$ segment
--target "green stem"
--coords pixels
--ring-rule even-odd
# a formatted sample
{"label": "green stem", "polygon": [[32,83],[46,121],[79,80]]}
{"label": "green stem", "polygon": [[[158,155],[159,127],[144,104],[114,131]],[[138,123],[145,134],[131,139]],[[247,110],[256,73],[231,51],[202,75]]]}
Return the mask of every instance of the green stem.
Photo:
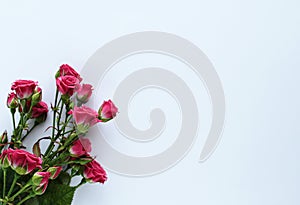
{"label": "green stem", "polygon": [[86,179],[83,178],[80,183],[76,186],[75,187],[76,189],[79,188],[79,187],[87,182]]}
{"label": "green stem", "polygon": [[9,197],[9,201],[14,201],[15,197],[16,197],[20,194],[24,192],[24,191],[32,184],[28,183],[14,195],[10,198]]}
{"label": "green stem", "polygon": [[33,127],[21,138],[21,141],[24,141],[25,139],[31,132],[38,124],[39,123],[34,123]]}
{"label": "green stem", "polygon": [[14,133],[16,129],[15,116],[15,112],[13,113],[12,114],[13,125]]}
{"label": "green stem", "polygon": [[14,178],[11,186],[7,195],[8,198],[11,194],[17,181],[20,176],[16,173],[14,174]]}
{"label": "green stem", "polygon": [[[69,118],[69,110],[70,110],[68,105],[66,105],[65,108],[65,124],[68,124]],[[65,132],[65,128],[67,127],[64,127],[63,132]]]}
{"label": "green stem", "polygon": [[70,117],[66,122],[67,123],[64,123],[63,127],[59,130],[54,139],[57,140],[60,136],[62,133],[64,129],[65,131],[65,129],[69,123],[71,119]]}
{"label": "green stem", "polygon": [[3,170],[3,188],[2,193],[3,191],[2,196],[3,200],[5,198],[6,186],[6,179],[7,171],[4,167],[2,170]]}
{"label": "green stem", "polygon": [[66,132],[62,133],[62,135],[68,134],[74,132],[75,130],[76,129],[71,129],[73,130],[70,130]]}
{"label": "green stem", "polygon": [[[52,148],[48,156],[45,155],[46,160],[45,161],[45,162],[49,162],[47,161],[53,159],[58,152],[58,151],[61,146],[62,145],[60,145],[55,152],[51,154],[52,150],[53,152],[54,145]],[[67,123],[63,125],[62,129],[58,131],[58,132],[54,140],[55,141],[58,139],[61,134],[62,130],[65,129],[65,128],[68,124],[71,119],[72,118],[68,119]],[[73,129],[74,130],[69,130],[72,132],[75,130]]]}
{"label": "green stem", "polygon": [[35,196],[35,194],[31,194],[33,195],[29,195],[18,203],[17,205],[21,205],[22,204],[29,199]]}
{"label": "green stem", "polygon": [[56,90],[55,101],[53,111],[53,119],[52,130],[52,134],[51,141],[44,155],[46,156],[50,155],[48,154],[51,153],[52,149],[53,149],[55,140],[54,141],[55,129],[55,125],[57,109],[57,103],[59,92],[57,88]]}
{"label": "green stem", "polygon": [[60,109],[58,118],[57,123],[57,129],[60,130],[60,123],[62,115],[63,107],[64,104],[63,103],[61,97],[58,103],[58,106]]}
{"label": "green stem", "polygon": [[23,124],[24,120],[24,113],[21,113],[20,116],[19,124],[17,128],[17,132],[18,130],[16,137],[17,140],[20,140],[23,130],[23,126],[24,122]]}
{"label": "green stem", "polygon": [[57,103],[58,97],[59,92],[57,88],[56,90],[55,101],[54,106],[53,121],[52,136],[52,140],[54,138],[55,130],[55,124],[57,109],[56,111],[57,107]]}

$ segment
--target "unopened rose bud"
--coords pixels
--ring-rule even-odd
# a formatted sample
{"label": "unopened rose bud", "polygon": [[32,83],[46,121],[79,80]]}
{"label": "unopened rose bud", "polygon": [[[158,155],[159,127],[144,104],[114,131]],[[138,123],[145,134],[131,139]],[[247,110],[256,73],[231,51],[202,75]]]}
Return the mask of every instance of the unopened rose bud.
{"label": "unopened rose bud", "polygon": [[16,94],[12,92],[12,93],[9,94],[7,100],[7,107],[12,109],[16,109],[19,105],[19,102]]}
{"label": "unopened rose bud", "polygon": [[7,132],[6,130],[1,136],[0,139],[0,154],[1,152],[5,146],[8,141]]}
{"label": "unopened rose bud", "polygon": [[47,173],[48,171],[51,175],[50,174],[50,179],[52,179],[52,180],[57,178],[62,170],[62,167],[60,166],[56,166],[48,168]]}
{"label": "unopened rose bud", "polygon": [[48,183],[49,177],[50,179],[51,173],[49,172],[36,172],[35,174],[34,172],[34,176],[33,174],[32,181],[31,179],[33,185],[38,186],[42,185],[46,183]]}
{"label": "unopened rose bud", "polygon": [[4,144],[8,142],[8,140],[7,131],[3,131],[5,132],[1,135],[0,140],[0,144]]}
{"label": "unopened rose bud", "polygon": [[99,108],[98,112],[99,116],[98,115],[99,119],[103,122],[106,122],[114,118],[116,115],[118,111],[118,109],[111,100],[107,100],[109,101],[104,101],[100,108]]}
{"label": "unopened rose bud", "polygon": [[36,172],[33,176],[31,181],[34,186],[33,185],[33,190],[35,194],[40,195],[42,195],[45,191],[48,185],[51,174],[50,172]]}
{"label": "unopened rose bud", "polygon": [[0,167],[4,168],[8,168],[11,164],[11,161],[9,159],[10,153],[9,148],[8,150],[4,150],[0,156]]}
{"label": "unopened rose bud", "polygon": [[33,96],[32,94],[31,102],[31,106],[34,106],[35,105],[42,100],[42,89],[39,87],[38,86],[35,90]]}

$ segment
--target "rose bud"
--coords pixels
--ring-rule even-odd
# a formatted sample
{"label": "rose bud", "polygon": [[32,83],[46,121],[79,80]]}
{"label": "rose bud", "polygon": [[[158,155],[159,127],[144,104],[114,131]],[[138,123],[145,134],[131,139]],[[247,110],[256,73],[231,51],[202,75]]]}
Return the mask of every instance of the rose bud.
{"label": "rose bud", "polygon": [[45,102],[41,101],[42,102],[39,102],[34,106],[32,108],[31,118],[35,119],[37,123],[41,123],[45,121],[47,117],[48,110],[48,106]]}
{"label": "rose bud", "polygon": [[0,139],[0,153],[1,151],[4,147],[8,141],[7,132],[6,130],[1,136]]}
{"label": "rose bud", "polygon": [[11,165],[11,163],[9,159],[10,151],[10,149],[5,149],[7,150],[4,150],[0,156],[0,167],[7,168]]}
{"label": "rose bud", "polygon": [[37,87],[33,95],[32,94],[31,102],[31,106],[34,106],[35,105],[42,100],[42,89],[39,87]]}
{"label": "rose bud", "polygon": [[76,87],[78,86],[79,82],[79,81],[76,77],[66,75],[68,76],[62,76],[57,78],[56,81],[57,88],[61,94],[69,96],[72,96]]}
{"label": "rose bud", "polygon": [[88,129],[100,121],[98,118],[98,113],[94,110],[86,106],[82,106],[80,107],[74,107],[74,109],[70,112],[73,116],[74,120],[75,120],[76,128],[79,134],[86,134],[88,131]]}
{"label": "rose bud", "polygon": [[48,185],[51,174],[50,172],[36,172],[33,176],[31,180],[32,184],[34,185],[33,189],[34,193],[38,195],[42,195],[45,191]]}
{"label": "rose bud", "polygon": [[107,176],[105,171],[97,161],[94,160],[84,165],[84,169],[83,174],[84,178],[89,182],[93,182],[94,183],[98,182],[103,183],[107,180]]}
{"label": "rose bud", "polygon": [[92,94],[92,89],[93,91],[92,85],[88,84],[82,84],[84,85],[79,85],[77,89],[76,90],[76,98],[81,104],[85,104],[87,101],[88,103],[88,101]]}
{"label": "rose bud", "polygon": [[40,186],[34,186],[33,185],[32,190],[35,195],[43,195],[45,192],[48,186],[48,183]]}
{"label": "rose bud", "polygon": [[102,122],[106,122],[114,118],[116,115],[118,111],[118,109],[111,100],[107,100],[109,101],[104,101],[100,108],[99,107],[98,115],[99,113],[99,118]]}
{"label": "rose bud", "polygon": [[48,172],[38,172],[34,173],[33,178],[32,176],[32,180],[31,180],[33,185],[38,186],[48,183],[49,179],[51,175],[51,173],[47,171]]}
{"label": "rose bud", "polygon": [[12,93],[9,94],[7,100],[7,107],[13,109],[17,108],[19,106],[19,102],[16,94],[12,92]]}
{"label": "rose bud", "polygon": [[18,98],[21,99],[26,99],[30,97],[31,97],[34,92],[37,85],[37,82],[35,82],[31,80],[16,80],[12,85],[11,89],[15,91]]}
{"label": "rose bud", "polygon": [[24,175],[28,174],[37,168],[39,169],[43,168],[41,166],[42,162],[41,158],[35,156],[35,155],[28,152],[24,150],[18,149],[15,150],[10,148],[2,152],[1,158],[1,162],[2,166],[7,167],[7,165],[8,165],[20,175]]}
{"label": "rose bud", "polygon": [[57,72],[55,77],[57,78],[61,76],[67,76],[65,75],[73,76],[79,80],[80,83],[82,80],[82,79],[79,73],[76,72],[72,67],[67,64],[62,64],[60,67],[59,71]]}
{"label": "rose bud", "polygon": [[72,157],[78,157],[86,155],[88,155],[89,152],[91,152],[91,143],[89,139],[81,137],[81,138],[75,141],[70,148],[69,151]]}
{"label": "rose bud", "polygon": [[51,173],[50,179],[56,179],[60,173],[62,169],[62,167],[56,166],[55,167],[51,167],[46,171],[49,172]]}

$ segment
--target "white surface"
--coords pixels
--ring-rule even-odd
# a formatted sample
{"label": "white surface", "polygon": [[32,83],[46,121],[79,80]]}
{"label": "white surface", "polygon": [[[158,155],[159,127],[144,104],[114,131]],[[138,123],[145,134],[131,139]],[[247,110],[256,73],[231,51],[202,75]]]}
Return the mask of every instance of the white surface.
{"label": "white surface", "polygon": [[[63,63],[68,63],[80,69],[89,57],[98,48],[107,42],[125,34],[141,31],[152,30],[170,32],[189,40],[201,48],[214,64],[224,86],[227,105],[226,127],[220,144],[210,159],[202,164],[197,163],[203,140],[199,138],[189,154],[181,162],[171,169],[159,175],[145,178],[131,178],[109,173],[109,181],[104,185],[87,185],[78,190],[73,205],[94,204],[114,205],[118,204],[139,205],[166,204],[179,205],[184,204],[227,205],[263,205],[267,204],[278,205],[285,204],[296,205],[300,203],[299,193],[300,173],[299,159],[300,153],[300,128],[299,124],[300,106],[299,90],[300,74],[299,68],[300,64],[300,28],[299,0],[271,1],[220,1],[164,1],[52,1],[45,3],[38,1],[8,1],[0,0],[0,59],[1,77],[0,96],[1,108],[0,129],[6,129],[10,124],[6,119],[10,116],[5,107],[6,96],[12,81],[19,78],[24,78],[38,80],[44,89],[44,99],[48,102],[52,101],[54,84],[53,76],[58,66]],[[148,127],[146,123],[139,126]]]}

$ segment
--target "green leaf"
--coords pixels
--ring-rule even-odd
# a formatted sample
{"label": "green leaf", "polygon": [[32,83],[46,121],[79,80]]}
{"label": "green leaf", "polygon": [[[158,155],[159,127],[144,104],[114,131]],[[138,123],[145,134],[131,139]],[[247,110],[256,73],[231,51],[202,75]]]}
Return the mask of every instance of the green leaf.
{"label": "green leaf", "polygon": [[47,188],[46,192],[43,195],[34,197],[26,202],[25,205],[71,205],[76,189],[76,187],[72,187],[68,185],[63,184],[59,184],[54,181],[51,181]]}
{"label": "green leaf", "polygon": [[67,164],[75,164],[84,165],[92,161],[93,159],[89,157],[90,158],[82,158],[73,160],[66,163]]}
{"label": "green leaf", "polygon": [[71,181],[71,176],[66,172],[61,172],[58,177],[55,181],[60,184],[69,185]]}

